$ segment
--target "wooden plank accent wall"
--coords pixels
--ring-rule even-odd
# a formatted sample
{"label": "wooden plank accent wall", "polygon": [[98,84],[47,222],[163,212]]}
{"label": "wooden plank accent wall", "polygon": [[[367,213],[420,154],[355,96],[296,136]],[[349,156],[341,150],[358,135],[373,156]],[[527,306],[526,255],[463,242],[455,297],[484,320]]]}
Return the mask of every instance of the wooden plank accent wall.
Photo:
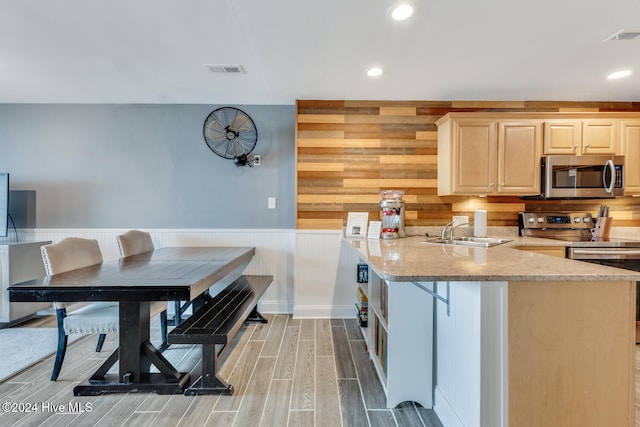
{"label": "wooden plank accent wall", "polygon": [[[525,210],[588,210],[595,214],[602,201],[592,200],[539,201],[523,200],[517,197],[437,197],[437,128],[434,122],[448,112],[477,111],[508,112],[518,111],[553,112],[640,112],[640,103],[623,102],[459,101],[358,101],[298,100],[296,110],[296,195],[297,229],[340,229],[345,225],[348,212],[369,212],[370,220],[379,219],[380,191],[387,189],[403,190],[405,194],[405,222],[407,226],[433,226],[442,225],[451,220],[452,215],[472,215],[475,209],[487,209],[489,226],[517,226],[517,212]],[[640,226],[640,198],[625,197],[603,202],[610,206],[615,226]]]}

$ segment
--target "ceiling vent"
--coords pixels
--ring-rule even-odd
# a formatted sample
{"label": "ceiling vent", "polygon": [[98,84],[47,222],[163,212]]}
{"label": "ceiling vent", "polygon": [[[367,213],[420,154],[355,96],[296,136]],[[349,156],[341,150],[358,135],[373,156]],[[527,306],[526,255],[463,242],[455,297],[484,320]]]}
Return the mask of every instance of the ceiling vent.
{"label": "ceiling vent", "polygon": [[605,41],[616,40],[632,40],[637,38],[640,37],[640,31],[626,31],[622,30],[603,40]]}
{"label": "ceiling vent", "polygon": [[244,68],[240,65],[229,65],[209,64],[203,64],[210,72],[219,73],[244,73]]}

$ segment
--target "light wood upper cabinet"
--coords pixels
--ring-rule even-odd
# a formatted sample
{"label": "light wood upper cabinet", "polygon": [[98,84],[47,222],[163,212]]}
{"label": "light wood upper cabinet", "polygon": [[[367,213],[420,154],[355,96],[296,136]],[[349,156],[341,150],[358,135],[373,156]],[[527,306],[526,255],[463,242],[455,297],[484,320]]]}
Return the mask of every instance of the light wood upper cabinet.
{"label": "light wood upper cabinet", "polygon": [[531,120],[518,122],[503,121],[499,123],[498,146],[498,193],[503,194],[525,195],[530,194],[539,194],[541,190],[540,170],[542,146],[542,121]]}
{"label": "light wood upper cabinet", "polygon": [[617,154],[617,120],[613,119],[605,119],[596,118],[592,119],[554,119],[545,121],[544,126],[544,155],[561,154],[579,155],[598,154]]}
{"label": "light wood upper cabinet", "polygon": [[544,154],[576,154],[581,144],[582,136],[582,124],[581,120],[549,120],[544,123]]}
{"label": "light wood upper cabinet", "polygon": [[494,191],[496,179],[496,155],[497,151],[496,140],[496,122],[483,120],[464,120],[453,124],[453,132],[454,136],[453,143],[453,194],[487,194]]}
{"label": "light wood upper cabinet", "polygon": [[529,195],[540,193],[540,160],[542,153],[542,120],[501,121],[490,119],[476,119],[461,117],[438,122],[438,195]]}
{"label": "light wood upper cabinet", "polygon": [[625,120],[620,122],[620,153],[625,156],[624,180],[625,186],[625,195],[640,194],[640,120]]}
{"label": "light wood upper cabinet", "polygon": [[540,195],[540,164],[542,155],[564,154],[571,155],[622,154],[626,156],[625,177],[625,194],[640,194],[640,113],[554,113],[532,112],[523,113],[450,112],[435,122],[438,127],[438,195]]}

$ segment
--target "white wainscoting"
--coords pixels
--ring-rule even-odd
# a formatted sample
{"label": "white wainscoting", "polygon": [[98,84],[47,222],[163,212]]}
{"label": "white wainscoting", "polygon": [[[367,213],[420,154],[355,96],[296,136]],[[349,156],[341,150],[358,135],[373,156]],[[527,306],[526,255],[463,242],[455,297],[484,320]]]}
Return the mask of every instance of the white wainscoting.
{"label": "white wainscoting", "polygon": [[[229,230],[213,229],[141,229],[151,233],[155,247],[180,246],[256,246],[256,255],[245,270],[247,274],[266,274],[274,276],[274,280],[262,299],[258,309],[265,313],[293,313],[293,298],[294,242],[295,230],[269,229],[233,229]],[[68,237],[92,238],[98,240],[105,260],[117,259],[119,254],[116,237],[129,229],[24,229],[18,231],[19,241],[49,240],[56,242]]]}
{"label": "white wainscoting", "polygon": [[295,270],[294,307],[293,316],[299,318],[319,317],[350,318],[355,317],[354,303],[357,289],[356,274],[357,254],[346,245],[342,238],[342,231],[312,230],[297,230],[295,242]]}
{"label": "white wainscoting", "polygon": [[[323,317],[346,318],[356,317],[353,303],[355,299],[357,255],[343,244],[341,231],[306,231],[282,229],[141,229],[151,233],[155,247],[178,246],[204,246],[208,245],[229,246],[256,246],[256,254],[246,270],[246,274],[268,274],[274,276],[274,281],[265,294],[258,308],[264,313],[293,313],[294,317]],[[119,258],[116,236],[123,233],[129,229],[18,229],[19,241],[48,240],[56,242],[69,236],[98,239],[105,261]]]}

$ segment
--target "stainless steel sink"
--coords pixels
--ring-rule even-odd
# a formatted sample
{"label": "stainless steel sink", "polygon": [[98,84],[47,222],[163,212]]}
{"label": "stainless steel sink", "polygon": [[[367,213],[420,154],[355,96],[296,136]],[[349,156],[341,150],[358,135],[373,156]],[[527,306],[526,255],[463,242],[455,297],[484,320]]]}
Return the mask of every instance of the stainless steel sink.
{"label": "stainless steel sink", "polygon": [[493,246],[503,244],[511,241],[511,239],[498,238],[494,237],[458,237],[453,240],[487,244],[489,246]]}
{"label": "stainless steel sink", "polygon": [[457,237],[453,239],[432,238],[428,238],[424,243],[440,244],[455,245],[475,247],[491,247],[512,241],[509,239],[498,238],[490,237]]}

